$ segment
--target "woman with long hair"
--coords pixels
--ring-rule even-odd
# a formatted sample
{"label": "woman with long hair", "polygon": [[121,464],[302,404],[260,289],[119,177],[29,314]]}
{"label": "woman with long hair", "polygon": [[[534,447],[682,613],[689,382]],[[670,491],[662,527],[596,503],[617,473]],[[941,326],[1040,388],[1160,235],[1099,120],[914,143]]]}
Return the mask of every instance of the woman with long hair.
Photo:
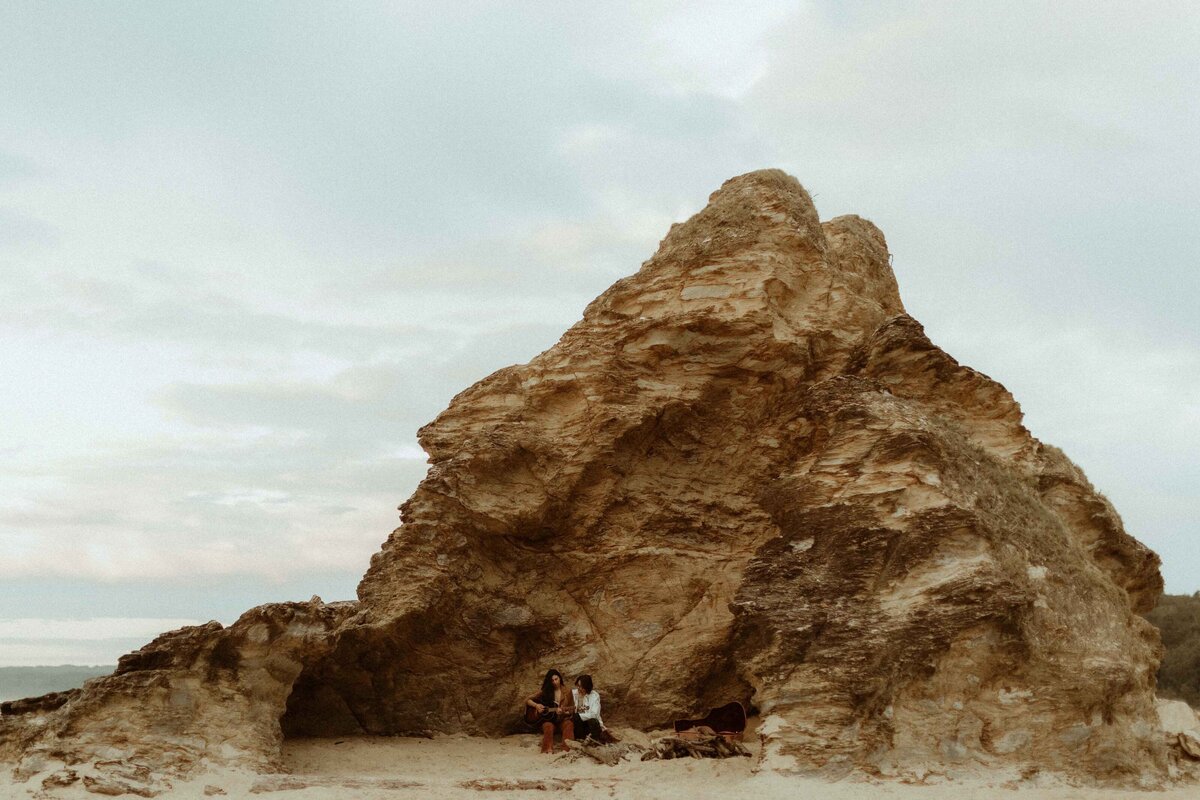
{"label": "woman with long hair", "polygon": [[526,699],[525,706],[536,714],[536,725],[540,726],[543,735],[541,753],[553,753],[554,734],[556,729],[560,731],[565,750],[565,742],[574,738],[574,726],[572,716],[574,709],[571,693],[565,688],[561,673],[556,669],[551,669],[546,672],[540,690]]}

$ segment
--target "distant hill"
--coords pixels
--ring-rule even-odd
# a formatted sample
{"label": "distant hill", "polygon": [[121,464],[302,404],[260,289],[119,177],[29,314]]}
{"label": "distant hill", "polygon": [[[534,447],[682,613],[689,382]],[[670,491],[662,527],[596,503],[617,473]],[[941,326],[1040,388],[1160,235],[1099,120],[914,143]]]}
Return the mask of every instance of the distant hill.
{"label": "distant hill", "polygon": [[1192,595],[1163,595],[1155,609],[1147,614],[1146,618],[1160,630],[1166,653],[1158,672],[1158,693],[1160,697],[1185,700],[1194,707],[1200,707],[1200,591]]}
{"label": "distant hill", "polygon": [[96,666],[61,665],[63,666],[38,666],[0,667],[0,701],[39,696],[51,692],[80,687],[88,678],[109,674],[115,669],[115,665]]}

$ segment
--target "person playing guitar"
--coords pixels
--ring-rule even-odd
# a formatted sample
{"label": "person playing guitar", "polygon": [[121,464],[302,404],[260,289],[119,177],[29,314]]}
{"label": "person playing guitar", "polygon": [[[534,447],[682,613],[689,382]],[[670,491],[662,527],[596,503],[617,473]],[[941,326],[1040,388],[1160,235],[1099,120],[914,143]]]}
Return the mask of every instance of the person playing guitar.
{"label": "person playing guitar", "polygon": [[549,669],[546,674],[540,690],[526,699],[525,706],[525,720],[530,724],[540,727],[543,735],[541,753],[552,753],[555,729],[560,730],[563,742],[574,739],[574,727],[572,716],[575,710],[571,692],[565,688],[561,673],[556,669]]}

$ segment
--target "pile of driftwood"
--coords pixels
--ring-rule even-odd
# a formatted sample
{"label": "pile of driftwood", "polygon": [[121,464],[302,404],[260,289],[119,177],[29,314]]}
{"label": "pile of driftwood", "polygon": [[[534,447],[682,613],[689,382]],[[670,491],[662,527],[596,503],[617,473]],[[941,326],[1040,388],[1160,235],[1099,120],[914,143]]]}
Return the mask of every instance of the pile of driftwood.
{"label": "pile of driftwood", "polygon": [[689,735],[680,735],[663,737],[655,741],[649,750],[642,754],[641,760],[672,759],[688,757],[697,758],[726,758],[738,756],[750,756],[749,752],[743,744],[733,738],[714,733],[693,733],[689,731]]}
{"label": "pile of driftwood", "polygon": [[648,748],[633,743],[599,744],[590,739],[565,742],[571,752],[564,757],[572,759],[584,756],[608,766],[613,766],[624,760],[631,759],[639,754],[642,761],[684,758],[725,758],[751,755],[743,744],[731,737],[715,734],[691,734],[687,735],[672,735],[655,740]]}
{"label": "pile of driftwood", "polygon": [[633,743],[614,743],[606,744],[597,742],[590,738],[582,740],[569,740],[563,743],[572,751],[568,755],[573,758],[582,755],[608,766],[614,766],[622,760],[644,752],[645,748]]}

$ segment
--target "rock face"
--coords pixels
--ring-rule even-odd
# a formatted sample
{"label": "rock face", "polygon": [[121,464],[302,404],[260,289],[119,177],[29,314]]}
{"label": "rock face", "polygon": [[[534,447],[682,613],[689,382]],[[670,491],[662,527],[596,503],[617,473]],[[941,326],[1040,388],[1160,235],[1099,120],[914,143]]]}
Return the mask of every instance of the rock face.
{"label": "rock face", "polygon": [[277,720],[303,664],[320,658],[334,642],[333,633],[354,611],[355,603],[324,604],[316,597],[309,603],[281,603],[255,607],[226,629],[216,622],[165,633],[140,650],[122,657],[113,675],[91,679],[80,689],[0,705],[0,761],[16,762],[15,776],[21,778],[82,764],[100,767],[92,779],[112,778],[108,773],[149,768],[165,777],[186,777],[203,761],[215,766],[249,766],[266,771],[277,767],[282,737]]}
{"label": "rock face", "polygon": [[139,702],[144,717],[170,716],[177,701],[194,711],[186,763],[223,758],[269,766],[281,736],[428,730],[497,734],[513,730],[521,698],[535,690],[546,667],[593,675],[605,699],[605,720],[649,728],[735,698],[762,714],[765,748],[775,766],[831,772],[857,768],[884,774],[972,767],[1042,768],[1100,780],[1154,780],[1166,774],[1166,756],[1153,701],[1158,633],[1134,613],[1152,607],[1162,587],[1157,557],[1125,532],[1114,509],[1061,452],[1031,437],[1009,392],[935,347],[903,308],[882,233],[855,215],[820,223],[808,194],[793,178],[769,169],[729,180],[698,215],[671,230],[652,259],[596,299],[557,345],[524,365],[502,369],[458,395],[419,435],[432,467],[360,584],[357,606],[276,605],[253,611],[227,631],[201,628],[164,636],[45,717],[53,733],[30,738],[25,714],[0,724],[0,757],[52,751],[65,763],[94,757],[78,738],[134,754],[140,741],[184,736],[105,724],[107,703]]}

